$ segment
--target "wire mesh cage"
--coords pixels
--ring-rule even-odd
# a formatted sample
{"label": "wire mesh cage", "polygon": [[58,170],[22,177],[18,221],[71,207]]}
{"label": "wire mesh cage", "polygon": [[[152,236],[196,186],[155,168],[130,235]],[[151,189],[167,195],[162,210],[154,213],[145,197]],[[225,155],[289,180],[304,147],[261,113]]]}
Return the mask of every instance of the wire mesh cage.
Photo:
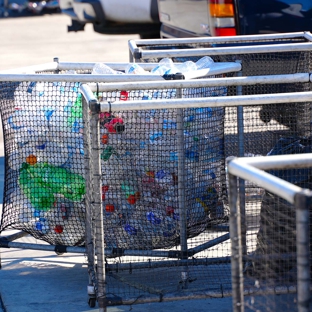
{"label": "wire mesh cage", "polygon": [[[6,170],[3,212],[1,220],[1,231],[7,228],[15,228],[26,232],[53,245],[77,246],[84,245],[85,225],[85,213],[84,200],[86,192],[84,137],[84,122],[82,104],[82,96],[79,90],[79,79],[83,76],[90,81],[96,81],[97,75],[90,75],[93,64],[64,64],[59,64],[55,70],[39,70],[14,78],[22,81],[5,81],[1,83],[1,109],[5,140]],[[101,116],[101,125],[106,132],[102,138],[102,158],[104,162],[111,158],[110,162],[115,161],[114,175],[111,173],[113,166],[103,178],[103,197],[115,197],[113,183],[108,183],[116,174],[122,185],[124,202],[119,204],[120,216],[114,215],[109,222],[119,222],[123,211],[125,215],[130,213],[141,192],[151,192],[164,195],[164,190],[161,186],[168,177],[165,167],[155,172],[153,162],[157,159],[156,155],[143,164],[145,156],[155,153],[161,137],[166,137],[167,133],[176,131],[176,113],[171,114],[150,112],[147,116],[121,112],[120,118],[104,112]],[[144,92],[128,91],[109,92],[101,95],[105,100],[114,101],[119,99],[124,101],[138,99],[143,100],[173,98],[177,96],[176,91],[155,89]],[[149,181],[143,181],[138,185],[132,185],[127,176],[127,168],[120,164],[128,159],[135,160],[138,171],[149,166],[150,179],[159,179],[158,185],[146,189]],[[181,118],[192,119],[196,113],[199,119],[209,115],[216,130],[215,146],[217,150],[222,139],[223,109],[202,109]],[[216,87],[194,90],[185,90],[184,96],[226,96],[226,88]],[[146,129],[138,124],[137,120],[148,120],[164,120],[161,128]],[[114,77],[120,81],[134,78],[128,75],[107,75],[106,78],[98,77],[101,81],[114,81]],[[126,247],[135,242],[121,243],[122,239],[116,244],[116,233],[111,233],[112,242],[108,245],[112,247]],[[162,230],[162,237],[171,237],[169,247],[175,239],[175,227]],[[205,221],[200,218],[190,221],[190,227],[194,226],[194,233],[199,233],[196,229],[204,226]],[[157,156],[176,158],[176,150],[171,153],[169,146],[166,151],[159,150]],[[164,242],[160,243],[149,239],[145,248],[164,246]],[[138,141],[146,152],[136,159]],[[229,62],[227,71],[238,71],[241,67],[234,63],[234,69]],[[164,79],[160,76],[144,75],[145,80]],[[200,121],[197,132],[202,136],[203,120]],[[188,156],[198,161],[198,151]],[[115,210],[114,199],[106,211]],[[168,216],[173,214],[174,207],[168,205]],[[166,196],[176,196],[176,189],[172,189]],[[144,246],[144,242],[139,239],[134,247]],[[158,222],[158,217],[151,214],[151,222]],[[127,123],[128,131],[124,134],[124,123]],[[153,142],[144,149],[145,142]],[[125,64],[114,64],[124,69]],[[3,80],[10,79],[4,73]],[[216,202],[216,195],[212,195],[212,200]],[[131,233],[132,229],[130,224],[127,231]],[[142,200],[142,205],[150,205]],[[110,189],[105,189],[110,184]]]}
{"label": "wire mesh cage", "polygon": [[[108,75],[103,85],[103,76],[90,75],[90,65],[75,65],[78,74],[64,73],[74,67],[60,63],[50,70],[38,69],[37,74],[29,73],[23,78],[9,74],[1,78],[1,95],[6,157],[6,178],[5,201],[1,230],[16,223],[36,237],[62,245],[83,245],[85,237],[88,248],[88,269],[91,276],[89,304],[93,306],[95,292],[101,309],[111,304],[132,303],[232,295],[230,265],[231,245],[229,241],[228,206],[228,182],[226,178],[226,158],[233,156],[267,155],[282,137],[302,136],[302,132],[294,124],[302,117],[293,113],[293,103],[304,110],[306,119],[310,121],[310,91],[311,84],[309,71],[284,75],[233,77],[233,73],[240,70],[236,62],[223,62],[234,66],[227,70],[209,71],[210,75],[222,75],[215,78],[171,81],[151,75],[141,77],[134,75],[128,80],[138,78],[136,82],[126,82],[122,75]],[[239,186],[245,195],[242,199],[247,218],[247,251],[255,251],[263,188],[247,182]],[[286,115],[290,121],[287,126],[273,119],[263,121],[260,112],[263,107],[282,104],[290,109]],[[13,202],[19,203],[19,197],[8,197],[17,186],[23,193],[25,202],[20,204],[21,209],[14,209]],[[270,93],[278,85],[284,85],[283,94]],[[22,190],[24,181],[31,185],[34,191]],[[48,205],[49,209],[40,209],[39,214],[33,205]],[[27,118],[21,118],[23,105],[28,108]],[[46,189],[42,196],[37,196],[39,188]],[[16,151],[20,149],[25,150],[20,157]],[[51,145],[51,153],[44,152]],[[243,90],[252,90],[246,96]],[[309,136],[308,126],[304,134]],[[310,51],[305,51],[308,60]],[[39,111],[31,108],[39,106]]]}
{"label": "wire mesh cage", "polygon": [[[131,59],[137,62],[157,62],[163,58],[171,58],[174,62],[191,61],[196,61],[204,56],[210,56],[216,62],[231,62],[240,61],[242,65],[242,76],[289,74],[311,71],[311,65],[310,54],[312,42],[311,41],[312,37],[310,32],[299,32],[295,33],[243,36],[227,37],[209,37],[180,39],[150,40],[129,40],[129,48]],[[259,112],[261,120],[267,123],[273,120],[295,131],[300,131],[301,135],[305,135],[305,131],[310,132],[310,120],[305,118],[310,110],[310,106],[303,107],[302,105],[294,104],[290,106],[283,104],[276,105],[272,104],[261,107]],[[273,93],[285,92],[294,91],[298,91],[298,86],[292,86],[283,84],[275,85],[264,89],[258,85],[243,87],[242,94]],[[301,91],[307,90],[305,85],[301,85]],[[300,117],[299,119],[293,118],[295,115]]]}
{"label": "wire mesh cage", "polygon": [[[223,212],[227,207],[227,191],[225,175],[220,174],[221,182],[213,176],[219,177],[218,171],[224,171],[220,157],[224,159],[231,155],[238,156],[242,149],[246,156],[274,154],[276,142],[299,134],[276,122],[264,123],[259,116],[260,107],[271,103],[298,102],[306,106],[310,92],[289,92],[282,94],[265,94],[241,95],[241,87],[261,84],[263,89],[274,84],[310,84],[310,74],[296,74],[292,75],[218,78],[203,82],[208,89],[219,85],[228,90],[236,90],[238,94],[219,97],[168,99],[157,99],[109,102],[105,98],[108,93],[124,90],[152,90],[156,87],[165,90],[181,90],[181,84],[170,80],[165,83],[117,84],[111,83],[88,86],[95,102],[100,102],[101,114],[109,112],[116,118],[125,117],[122,139],[116,133],[111,135],[99,117],[99,137],[105,138],[100,144],[101,156],[107,145],[111,145],[110,151],[116,149],[116,154],[111,153],[109,160],[101,158],[101,183],[105,182],[103,202],[99,211],[103,212],[104,227],[105,257],[97,265],[102,267],[105,259],[106,282],[105,286],[108,302],[115,303],[143,302],[161,298],[170,300],[188,296],[192,297],[222,296],[231,295],[230,266],[231,246],[229,241],[228,224]],[[250,253],[256,249],[262,198],[264,191],[260,186],[250,188],[247,180],[246,185],[239,185],[244,193],[242,200],[246,214],[246,247]],[[220,131],[215,123],[218,119],[211,119],[221,106],[227,113],[228,123],[224,123],[223,139],[214,146],[214,131]],[[157,145],[151,140],[150,129],[156,132],[163,132]],[[184,83],[183,87],[201,88],[201,80]],[[174,232],[172,244],[168,243],[170,239],[167,235],[168,225]],[[199,147],[192,151],[193,155],[198,155],[198,159],[189,159],[189,147]],[[195,219],[205,219],[205,226],[196,233],[198,225],[203,225]],[[114,174],[118,164],[124,168],[121,175]],[[172,127],[168,127],[168,116],[172,116],[170,120],[176,124],[172,133]],[[177,195],[169,197],[167,192],[177,187]],[[130,196],[132,191],[132,197],[125,210],[123,203]],[[124,187],[124,179],[132,181],[130,186]],[[214,194],[225,195],[214,202]],[[126,131],[130,134],[132,140],[127,143]],[[119,242],[120,237],[132,243]],[[205,131],[200,131],[202,118]],[[178,119],[178,112],[183,113],[183,118]],[[161,238],[164,245],[156,245]],[[128,153],[123,151],[122,146],[129,149]],[[141,240],[144,246],[136,247]],[[143,161],[138,168],[137,160]],[[189,111],[194,117],[189,120]],[[211,192],[210,185],[217,191]],[[197,134],[190,134],[189,128]],[[176,158],[172,153],[177,149]],[[159,120],[151,119],[151,114]],[[141,130],[146,135],[141,138]],[[123,189],[130,190],[128,195]],[[116,245],[111,244],[112,237]],[[196,114],[198,107],[201,114]],[[155,186],[160,191],[154,192]],[[242,106],[244,114],[240,115]],[[166,146],[170,146],[169,154]],[[164,276],[168,277],[164,283]],[[96,219],[101,220],[97,214]]]}
{"label": "wire mesh cage", "polygon": [[[305,152],[310,153],[310,148],[303,149],[308,145],[310,147],[310,141],[301,141],[302,148],[293,149],[294,155],[276,156],[280,154],[272,154],[269,158],[257,157],[252,161],[238,159],[229,163],[230,188],[231,225],[233,230],[231,236],[233,256],[237,254],[232,263],[233,299],[233,311],[276,311],[282,309],[286,311],[311,311],[310,297],[311,277],[310,273],[311,267],[311,232],[310,228],[311,214],[311,154],[297,155]],[[239,207],[237,188],[237,177],[254,180],[266,190],[261,203],[260,222],[255,240],[256,244],[254,250],[247,249],[245,240],[246,232],[244,232],[246,219]],[[295,146],[294,141],[288,143],[292,144],[291,149]]]}

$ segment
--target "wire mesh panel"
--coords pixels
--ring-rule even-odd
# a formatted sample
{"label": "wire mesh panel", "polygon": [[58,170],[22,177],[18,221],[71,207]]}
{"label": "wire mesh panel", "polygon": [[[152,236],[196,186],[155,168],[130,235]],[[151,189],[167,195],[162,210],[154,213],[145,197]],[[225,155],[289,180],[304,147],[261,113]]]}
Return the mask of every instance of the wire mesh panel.
{"label": "wire mesh panel", "polygon": [[[129,45],[130,55],[138,62],[157,62],[165,57],[170,58],[175,62],[196,61],[202,57],[208,55],[213,58],[214,62],[231,62],[240,61],[242,65],[242,76],[289,74],[304,72],[309,72],[311,69],[311,60],[310,53],[312,46],[311,40],[312,36],[309,32],[299,33],[227,37],[196,38],[159,40],[133,40],[129,41]],[[303,135],[310,131],[310,119],[306,117],[310,109],[310,105],[303,106],[294,102],[291,106],[282,104],[274,105],[274,104],[261,107],[259,112],[261,120],[267,123],[273,120],[294,130],[299,132]],[[247,95],[261,93],[273,93],[298,91],[298,86],[294,86],[282,84],[277,84],[270,87],[258,85],[243,87],[241,93]],[[303,91],[307,90],[305,84],[299,87]]]}
{"label": "wire mesh panel", "polygon": [[[100,118],[102,150],[101,154],[103,178],[102,183],[102,197],[105,202],[106,217],[105,222],[107,227],[106,240],[108,247],[117,248],[152,249],[157,248],[168,248],[175,245],[180,235],[179,225],[182,218],[187,218],[188,236],[197,235],[206,229],[208,222],[226,215],[221,198],[221,177],[224,160],[223,132],[224,108],[199,108],[200,109],[138,111],[134,112],[118,111],[111,113],[102,113]],[[178,91],[169,89],[147,92],[123,91],[119,92],[123,100],[157,98],[174,98]],[[206,88],[202,91],[201,96],[226,96],[226,88],[217,88],[211,89]],[[182,169],[179,160],[183,157],[185,162],[183,170],[184,181],[178,181]],[[179,207],[182,199],[187,209],[186,215],[182,217],[182,212]],[[116,231],[116,225],[120,225],[118,233]],[[181,195],[181,186],[185,193]],[[101,96],[106,99],[107,93]]]}
{"label": "wire mesh panel", "polygon": [[[265,189],[261,204],[259,227],[256,234],[254,251],[244,252],[244,243],[239,229],[241,224],[240,211],[235,217],[238,221],[231,219],[231,224],[233,228],[232,243],[238,238],[239,242],[236,246],[239,256],[233,260],[233,291],[241,296],[233,296],[233,305],[234,311],[311,311],[310,296],[311,231],[309,225],[311,218],[311,192],[303,189],[310,189],[311,164],[310,155],[305,158],[279,158],[270,162],[271,157],[254,163],[255,168],[275,168],[280,170],[254,171],[253,166],[251,179],[258,181]],[[293,140],[288,141],[287,148],[293,152],[287,154],[311,153],[310,140],[301,140],[299,145]],[[243,177],[241,169],[245,170],[244,165],[237,169],[230,164],[231,179],[235,183],[231,184],[231,212],[236,211],[235,202],[235,185],[237,176]],[[241,274],[239,283],[237,278],[236,264],[239,264]],[[281,145],[280,141],[277,146],[280,152]],[[274,176],[280,179],[274,181]],[[248,160],[244,164],[248,166]]]}
{"label": "wire mesh panel", "polygon": [[[134,107],[140,105],[140,96],[133,98],[127,96],[133,91],[127,91],[127,85],[101,84],[96,87],[98,98],[107,110],[100,114],[102,181],[102,194],[104,217],[104,238],[107,249],[105,262],[107,299],[112,303],[140,302],[168,298],[222,296],[231,294],[230,265],[231,246],[228,240],[228,196],[222,158],[238,156],[242,149],[247,156],[274,154],[278,143],[292,139],[301,147],[306,140],[299,137],[299,133],[273,120],[265,122],[258,116],[262,105],[245,105],[240,116],[240,106],[227,106],[239,93],[240,88],[229,78],[223,87],[218,89],[209,86],[212,80],[208,82],[203,94],[212,94],[217,91],[225,90],[233,96],[224,97],[224,105],[216,105],[217,101],[203,107],[196,103],[196,98],[189,99],[179,108],[171,108],[165,98],[156,100],[149,96],[150,89],[138,85],[136,94],[145,96],[143,103],[153,102],[152,109],[142,110]],[[244,194],[246,223],[246,245],[248,254],[253,254],[259,245],[262,207],[263,188],[246,181]],[[179,93],[177,86],[171,88],[162,89],[162,94]],[[262,86],[261,96],[275,84],[267,81]],[[297,149],[293,150],[279,148],[282,154],[296,153]],[[132,109],[123,110],[119,109],[134,100]],[[110,94],[122,93],[122,98],[112,100]],[[309,89],[310,84],[309,79],[297,84],[304,85]],[[246,83],[251,88],[257,83]],[[227,119],[224,123],[224,112],[227,112]],[[168,108],[156,108],[167,104]],[[306,153],[310,149],[304,149],[300,152]],[[274,100],[265,104],[270,106]],[[308,105],[300,100],[301,105]]]}
{"label": "wire mesh panel", "polygon": [[85,193],[84,164],[83,157],[83,139],[82,135],[83,123],[80,112],[81,98],[78,94],[78,84],[72,83],[53,83],[43,82],[37,83],[31,82],[13,83],[1,83],[1,106],[6,158],[5,187],[1,230],[9,226],[31,233],[35,237],[56,245],[65,245],[70,246],[79,245],[84,242],[85,221],[83,200]]}

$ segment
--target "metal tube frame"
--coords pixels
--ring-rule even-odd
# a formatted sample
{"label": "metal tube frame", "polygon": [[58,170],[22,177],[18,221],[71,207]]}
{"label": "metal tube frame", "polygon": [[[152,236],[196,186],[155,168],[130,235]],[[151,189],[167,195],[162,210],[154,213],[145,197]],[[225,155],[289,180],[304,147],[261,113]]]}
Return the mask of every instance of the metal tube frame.
{"label": "metal tube frame", "polygon": [[[112,110],[132,110],[156,108],[171,108],[196,107],[214,107],[227,106],[248,105],[269,104],[273,102],[278,103],[302,102],[309,101],[312,95],[312,92],[300,92],[292,93],[271,95],[239,96],[222,98],[213,98],[191,99],[191,104],[189,99],[181,99],[166,101],[161,103],[154,101],[132,101],[128,103],[123,103],[116,102],[111,107]],[[208,86],[245,85],[257,82],[258,83],[277,83],[308,82],[312,80],[310,74],[304,72],[303,74],[283,75],[277,75],[267,76],[206,79],[199,79],[195,81],[182,81],[184,82],[166,81],[162,87],[161,81],[145,83],[147,82],[138,83],[136,86],[130,83],[118,83],[133,89],[139,89],[147,86],[162,88],[175,87],[185,87]],[[88,82],[102,82],[107,80],[112,81],[113,75],[65,75],[29,74],[29,68],[26,68],[24,72],[20,70],[8,73],[0,72],[0,81],[37,81],[40,75],[40,80],[53,81]],[[60,252],[57,247],[61,247],[61,252],[72,252],[85,253],[86,249],[82,247],[51,246],[47,245],[29,244],[9,242],[5,247],[24,248],[55,251]],[[103,261],[105,254],[103,224],[96,224],[96,227],[103,235],[100,239],[99,246],[98,261]],[[39,65],[35,71],[54,70],[62,69],[62,63],[55,62]],[[105,297],[105,271],[98,274],[98,280],[102,283],[100,292],[102,300],[101,309],[105,309],[105,299],[102,295],[103,293]],[[89,87],[87,88],[82,87],[82,91],[88,101],[94,97],[92,92]],[[116,87],[116,83],[98,84],[100,92],[102,86],[108,88]],[[99,186],[98,191],[95,195],[99,200],[96,204],[98,211],[102,210],[99,204],[101,199]],[[107,111],[109,107],[107,103],[100,103],[100,110]],[[99,184],[100,176],[100,168],[98,168],[94,171],[98,173],[97,179]],[[71,68],[73,63],[65,64],[63,68]],[[204,244],[196,248],[203,251],[204,246],[210,248]],[[146,80],[146,74],[137,80]],[[288,185],[281,187],[285,189],[291,189]],[[293,192],[299,190],[293,185]],[[99,218],[99,220],[103,223],[103,218]],[[98,146],[94,146],[93,149],[98,149]],[[83,66],[89,67],[91,63]],[[132,81],[136,76],[131,76]],[[159,76],[154,80],[160,80]],[[90,86],[92,90],[92,84]]]}
{"label": "metal tube frame", "polygon": [[298,312],[308,312],[310,303],[310,210],[312,195],[312,190],[303,189],[288,182],[263,171],[263,170],[293,168],[303,168],[312,167],[312,153],[308,154],[272,156],[268,157],[240,158],[233,159],[228,162],[228,175],[230,183],[230,196],[229,200],[230,208],[230,229],[232,249],[232,262],[233,310],[236,312],[244,312],[244,295],[243,260],[242,249],[243,251],[240,223],[240,211],[237,207],[238,190],[237,183],[237,177],[253,182],[288,201],[289,203],[294,204],[296,212],[296,219],[297,239],[296,237],[298,279],[297,286]]}
{"label": "metal tube frame", "polygon": [[[311,38],[311,32],[298,32],[294,33],[259,35],[253,35],[239,36],[239,38],[226,36],[227,37],[210,37],[179,39],[171,39],[161,40],[157,39],[149,40],[131,40],[128,42],[129,52],[133,56],[129,58],[134,60],[136,62],[140,62],[142,59],[187,56],[200,56],[207,55],[211,56],[216,55],[242,54],[257,53],[285,52],[296,51],[307,51],[312,49]],[[152,45],[157,46],[163,46],[183,44],[208,44],[212,45],[225,44],[238,41],[241,43],[245,42],[251,44],[248,46],[220,47],[217,46],[209,48],[172,49],[163,49],[145,50],[140,47]],[[296,39],[305,39],[307,43],[298,43],[298,42],[282,44],[271,43],[260,45],[252,45],[253,41],[258,44],[260,41],[281,39],[279,40]]]}

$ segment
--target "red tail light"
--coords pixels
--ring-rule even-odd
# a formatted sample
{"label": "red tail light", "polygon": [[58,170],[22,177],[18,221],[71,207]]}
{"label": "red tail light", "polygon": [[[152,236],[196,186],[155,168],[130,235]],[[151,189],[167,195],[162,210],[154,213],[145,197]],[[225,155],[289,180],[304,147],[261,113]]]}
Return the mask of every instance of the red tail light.
{"label": "red tail light", "polygon": [[234,0],[209,0],[209,11],[211,18],[213,22],[213,27],[214,31],[213,35],[218,36],[236,36],[235,19],[235,15]]}

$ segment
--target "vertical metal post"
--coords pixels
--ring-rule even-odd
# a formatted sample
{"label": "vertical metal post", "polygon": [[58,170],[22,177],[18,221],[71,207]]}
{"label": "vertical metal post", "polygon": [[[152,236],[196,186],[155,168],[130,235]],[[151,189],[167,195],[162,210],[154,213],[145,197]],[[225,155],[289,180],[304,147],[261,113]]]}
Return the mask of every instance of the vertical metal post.
{"label": "vertical metal post", "polygon": [[244,312],[244,290],[243,267],[242,254],[241,229],[241,225],[240,210],[238,207],[238,188],[237,177],[233,175],[228,173],[229,187],[229,195],[230,217],[230,228],[231,250],[231,265],[232,287],[232,292],[233,312]]}
{"label": "vertical metal post", "polygon": [[86,129],[84,133],[84,152],[85,168],[86,194],[85,198],[86,214],[86,221],[85,244],[87,253],[88,263],[88,271],[89,277],[88,292],[89,300],[95,300],[96,296],[96,293],[94,284],[96,283],[95,268],[94,240],[93,226],[92,221],[93,221],[92,206],[93,199],[92,196],[92,177],[91,144],[91,132],[89,116],[89,109],[88,104],[82,95],[83,115],[84,125],[84,129]]}
{"label": "vertical metal post", "polygon": [[[247,255],[247,250],[246,233],[247,229],[246,224],[246,219],[245,214],[246,216],[245,205],[246,204],[245,197],[245,181],[239,177],[239,197],[240,209],[241,219],[242,251],[243,255]],[[237,120],[238,142],[238,156],[243,158],[245,153],[244,144],[244,106],[237,106]],[[243,95],[242,86],[237,86],[236,91],[236,95]],[[242,71],[236,73],[238,77],[242,76]],[[241,64],[241,60],[236,60],[236,62]]]}
{"label": "vertical metal post", "polygon": [[[181,255],[182,259],[188,259],[187,252],[188,249],[187,244],[187,230],[186,217],[185,194],[185,162],[184,139],[184,124],[183,109],[177,109],[177,134],[178,156],[178,192],[179,214],[180,235]],[[181,273],[182,283],[182,287],[186,289],[188,286],[188,267],[184,266]],[[176,94],[177,98],[183,98],[183,89],[177,89]],[[175,79],[183,79],[183,74],[176,74]]]}
{"label": "vertical metal post", "polygon": [[311,279],[310,272],[310,211],[312,200],[312,192],[308,190],[303,190],[303,191],[295,195],[296,223],[296,239],[297,261],[297,292],[298,312],[309,312],[310,310],[309,306],[311,301],[310,288]]}
{"label": "vertical metal post", "polygon": [[95,244],[96,248],[97,268],[97,295],[99,310],[99,312],[106,312],[106,291],[105,282],[106,278],[105,273],[105,261],[104,238],[104,226],[101,189],[101,170],[100,147],[100,138],[99,105],[94,105],[96,108],[91,109],[91,115],[90,126],[92,130],[92,156],[91,154],[93,165],[93,206],[95,221]]}

